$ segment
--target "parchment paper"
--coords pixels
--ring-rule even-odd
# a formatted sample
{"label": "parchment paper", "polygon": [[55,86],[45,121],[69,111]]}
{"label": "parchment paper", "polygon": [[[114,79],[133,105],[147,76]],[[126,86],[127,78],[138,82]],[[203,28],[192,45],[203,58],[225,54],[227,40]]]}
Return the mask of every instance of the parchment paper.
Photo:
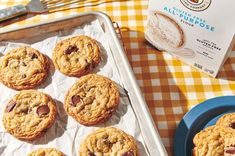
{"label": "parchment paper", "polygon": [[87,35],[97,40],[100,45],[102,53],[102,61],[93,73],[95,73],[106,76],[110,78],[117,83],[121,95],[120,104],[117,110],[113,115],[106,123],[96,126],[87,127],[80,124],[71,117],[66,114],[63,108],[63,102],[66,93],[69,89],[79,78],[67,77],[54,68],[52,61],[50,67],[50,73],[45,83],[38,87],[38,90],[48,94],[53,97],[57,104],[58,114],[56,121],[43,137],[39,138],[34,141],[28,142],[18,140],[6,132],[3,126],[2,121],[3,112],[7,103],[17,92],[16,91],[6,87],[0,83],[0,156],[21,156],[26,155],[33,150],[43,147],[49,147],[56,148],[69,156],[74,156],[78,154],[80,143],[88,134],[97,129],[102,127],[111,126],[119,128],[131,135],[137,140],[139,153],[142,156],[147,155],[144,142],[142,138],[139,126],[129,100],[122,86],[123,85],[119,76],[118,71],[109,46],[106,35],[103,31],[98,20],[95,21],[71,30],[65,30],[48,34],[42,34],[41,36],[2,43],[0,43],[0,58],[10,49],[22,46],[30,46],[38,50],[46,55],[51,59],[52,57],[52,52],[57,42],[65,38],[82,34]]}

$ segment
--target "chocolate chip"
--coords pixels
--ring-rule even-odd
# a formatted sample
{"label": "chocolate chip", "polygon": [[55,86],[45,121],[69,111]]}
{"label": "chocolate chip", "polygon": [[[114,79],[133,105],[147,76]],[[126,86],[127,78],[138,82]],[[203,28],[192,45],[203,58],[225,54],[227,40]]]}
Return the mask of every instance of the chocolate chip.
{"label": "chocolate chip", "polygon": [[132,151],[128,151],[123,154],[121,155],[124,156],[134,156],[134,153]]}
{"label": "chocolate chip", "polygon": [[112,147],[112,143],[106,139],[105,140],[103,143],[107,146],[109,147],[107,148],[111,148]]}
{"label": "chocolate chip", "polygon": [[42,105],[38,107],[36,111],[39,116],[46,115],[50,112],[50,110],[48,106],[49,105]]}
{"label": "chocolate chip", "polygon": [[29,113],[29,108],[25,108],[21,110],[22,113],[27,114]]}
{"label": "chocolate chip", "polygon": [[76,52],[80,49],[78,47],[73,45],[74,46],[70,45],[69,46],[64,52],[64,54],[71,54],[72,52]]}
{"label": "chocolate chip", "polygon": [[79,61],[78,57],[76,60],[75,58],[75,62],[79,62]]}
{"label": "chocolate chip", "polygon": [[232,123],[228,126],[231,127],[233,129],[235,129],[235,122],[233,123]]}
{"label": "chocolate chip", "polygon": [[36,74],[41,72],[40,71],[39,69],[38,69],[36,69],[34,73]]}
{"label": "chocolate chip", "polygon": [[6,107],[6,112],[11,112],[14,108],[16,106],[16,102],[12,101],[9,103],[8,104]]}
{"label": "chocolate chip", "polygon": [[235,154],[235,148],[233,148],[225,150],[225,153],[230,154]]}
{"label": "chocolate chip", "polygon": [[93,152],[89,152],[89,156],[96,156]]}
{"label": "chocolate chip", "polygon": [[92,45],[90,43],[86,45],[88,46],[87,47],[89,51],[92,51]]}
{"label": "chocolate chip", "polygon": [[81,99],[79,95],[73,95],[71,98],[71,104],[72,106],[76,106],[80,101]]}
{"label": "chocolate chip", "polygon": [[26,78],[26,74],[22,74],[21,76],[22,78]]}
{"label": "chocolate chip", "polygon": [[23,66],[27,66],[25,62],[21,62],[20,65]]}
{"label": "chocolate chip", "polygon": [[32,59],[37,59],[38,57],[35,53],[31,52],[30,54],[29,52],[29,57]]}

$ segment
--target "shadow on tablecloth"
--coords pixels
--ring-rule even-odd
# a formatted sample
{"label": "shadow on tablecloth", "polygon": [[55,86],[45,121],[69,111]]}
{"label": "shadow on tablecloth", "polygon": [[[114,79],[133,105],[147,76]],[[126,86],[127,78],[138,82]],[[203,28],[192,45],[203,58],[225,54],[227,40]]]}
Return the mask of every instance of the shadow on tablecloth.
{"label": "shadow on tablecloth", "polygon": [[[184,93],[184,88],[179,88],[178,85],[182,82],[177,82],[177,79],[173,75],[171,71],[174,70],[174,65],[171,65],[171,61],[168,61],[168,57],[172,57],[170,55],[163,52],[159,51],[149,44],[144,38],[144,32],[132,31],[127,28],[121,28],[123,40],[128,58],[134,72],[139,85],[144,95],[152,116],[154,120],[160,134],[163,142],[167,150],[169,155],[173,155],[173,140],[175,132],[177,125],[182,118],[184,114],[188,111],[187,100]],[[176,68],[180,68],[177,65]]]}

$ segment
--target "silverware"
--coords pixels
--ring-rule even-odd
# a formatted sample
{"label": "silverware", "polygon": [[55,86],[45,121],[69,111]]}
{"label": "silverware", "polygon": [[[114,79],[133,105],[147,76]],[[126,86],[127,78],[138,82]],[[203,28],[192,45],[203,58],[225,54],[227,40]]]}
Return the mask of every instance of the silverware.
{"label": "silverware", "polygon": [[30,13],[45,13],[49,11],[50,10],[54,10],[62,7],[69,6],[76,3],[81,2],[86,0],[40,0],[31,0],[26,6],[22,5],[18,5],[7,8],[0,10],[0,22],[5,20],[20,16],[21,15],[22,15]]}
{"label": "silverware", "polygon": [[32,13],[36,14],[52,12],[65,10],[78,8],[83,7],[87,7],[96,6],[101,4],[113,2],[118,2],[127,1],[129,0],[31,0],[26,6],[22,5],[18,5],[14,6],[4,9],[0,10],[0,22],[5,20],[20,16],[25,14]]}

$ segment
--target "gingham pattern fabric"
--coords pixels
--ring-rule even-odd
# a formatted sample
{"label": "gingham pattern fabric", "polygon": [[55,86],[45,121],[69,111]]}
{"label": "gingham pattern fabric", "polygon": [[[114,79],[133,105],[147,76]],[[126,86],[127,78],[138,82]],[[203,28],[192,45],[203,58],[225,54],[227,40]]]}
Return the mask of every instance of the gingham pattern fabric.
{"label": "gingham pattern fabric", "polygon": [[[176,127],[179,122],[182,118],[184,114],[194,106],[207,99],[219,96],[235,94],[235,52],[233,52],[231,57],[227,61],[216,79],[209,76],[183,63],[165,52],[161,52],[155,49],[144,40],[144,26],[146,22],[148,2],[147,0],[132,0],[130,1],[114,2],[101,4],[97,6],[90,6],[67,10],[49,14],[37,15],[29,15],[21,17],[17,19],[6,22],[0,24],[1,29],[6,29],[28,24],[35,23],[42,21],[79,13],[84,11],[97,10],[104,12],[111,16],[112,20],[117,22],[121,28],[124,42],[126,49],[126,53],[142,91],[145,97],[152,116],[155,122],[164,144],[167,150],[169,155],[173,155],[173,140]],[[19,4],[26,4],[28,1],[18,0],[0,0],[0,8],[4,8],[8,6]]]}

